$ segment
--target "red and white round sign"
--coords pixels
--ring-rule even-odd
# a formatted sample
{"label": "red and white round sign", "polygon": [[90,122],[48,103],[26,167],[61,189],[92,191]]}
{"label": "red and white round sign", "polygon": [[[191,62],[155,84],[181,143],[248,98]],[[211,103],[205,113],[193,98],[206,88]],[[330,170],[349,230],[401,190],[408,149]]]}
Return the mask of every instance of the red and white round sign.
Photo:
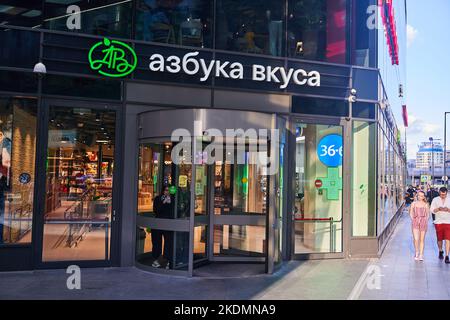
{"label": "red and white round sign", "polygon": [[320,179],[316,179],[318,180],[315,180],[315,187],[317,188],[321,188],[323,185],[322,181]]}

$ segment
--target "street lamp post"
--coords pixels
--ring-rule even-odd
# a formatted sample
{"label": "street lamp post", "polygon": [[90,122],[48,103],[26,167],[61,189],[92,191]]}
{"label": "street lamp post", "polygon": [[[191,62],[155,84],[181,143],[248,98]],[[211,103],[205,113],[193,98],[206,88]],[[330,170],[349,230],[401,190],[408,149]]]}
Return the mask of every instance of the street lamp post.
{"label": "street lamp post", "polygon": [[430,137],[429,140],[431,143],[431,170],[432,180],[431,187],[434,188],[434,141],[433,137]]}
{"label": "street lamp post", "polygon": [[[435,166],[434,159],[434,141],[441,141],[441,139],[435,139],[432,137],[430,137],[429,140],[431,143],[431,165],[432,185],[433,189],[435,184],[434,170]],[[444,161],[444,169],[445,167],[445,159]],[[445,150],[444,153],[445,155]]]}
{"label": "street lamp post", "polygon": [[448,186],[448,181],[446,173],[447,159],[446,155],[447,155],[447,116],[450,112],[445,112],[444,119],[444,173],[445,185]]}

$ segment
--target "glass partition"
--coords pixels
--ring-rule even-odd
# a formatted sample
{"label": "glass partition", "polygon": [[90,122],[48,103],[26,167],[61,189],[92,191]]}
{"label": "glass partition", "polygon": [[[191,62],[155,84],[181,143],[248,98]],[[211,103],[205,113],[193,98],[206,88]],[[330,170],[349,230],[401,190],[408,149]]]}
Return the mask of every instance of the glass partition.
{"label": "glass partition", "polygon": [[[172,160],[171,154],[174,146],[172,142],[166,142],[162,143],[148,143],[140,145],[139,166],[138,195],[138,214],[154,218],[177,219],[187,219],[190,215],[190,188],[192,176],[192,165],[183,163],[179,164],[175,164]],[[157,212],[158,199],[165,196],[170,197],[173,202],[172,206],[162,214]],[[204,212],[200,207],[196,212]]]}
{"label": "glass partition", "polygon": [[32,239],[32,223],[34,199],[36,143],[37,115],[37,101],[33,99],[23,99],[3,97],[0,100],[0,245],[31,243]]}
{"label": "glass partition", "polygon": [[352,236],[368,237],[376,236],[376,170],[377,160],[374,156],[376,153],[376,134],[377,124],[358,121],[353,121],[353,146],[352,200]]}
{"label": "glass partition", "polygon": [[[191,197],[192,165],[183,163],[177,164],[172,160],[172,152],[175,144],[168,141],[151,143],[141,143],[139,149],[139,169],[137,214],[145,218],[146,225],[138,225],[137,236],[136,259],[142,265],[157,268],[180,270],[187,271],[189,260],[189,247],[190,243],[189,232],[177,231],[173,223],[161,224],[170,219],[172,221],[178,220],[189,224]],[[206,214],[206,194],[203,184],[204,173],[199,169],[195,181],[198,185],[196,189],[196,214]],[[195,238],[196,243],[194,254],[201,256],[206,254],[206,248],[204,230],[196,227]]]}
{"label": "glass partition", "polygon": [[268,176],[266,173],[266,168],[257,164],[258,151],[249,149],[249,145],[245,145],[245,152],[234,152],[234,160],[217,161],[215,165],[214,212],[217,215],[245,215],[249,214],[266,215],[268,210]]}

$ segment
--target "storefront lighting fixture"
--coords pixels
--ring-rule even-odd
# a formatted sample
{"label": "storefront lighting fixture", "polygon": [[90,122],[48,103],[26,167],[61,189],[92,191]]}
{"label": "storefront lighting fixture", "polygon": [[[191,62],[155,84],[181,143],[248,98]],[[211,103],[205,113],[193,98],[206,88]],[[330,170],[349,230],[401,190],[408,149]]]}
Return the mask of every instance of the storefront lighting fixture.
{"label": "storefront lighting fixture", "polygon": [[33,72],[36,73],[40,76],[42,76],[46,74],[47,73],[46,68],[46,66],[41,62],[37,62],[39,63],[36,63],[33,69]]}

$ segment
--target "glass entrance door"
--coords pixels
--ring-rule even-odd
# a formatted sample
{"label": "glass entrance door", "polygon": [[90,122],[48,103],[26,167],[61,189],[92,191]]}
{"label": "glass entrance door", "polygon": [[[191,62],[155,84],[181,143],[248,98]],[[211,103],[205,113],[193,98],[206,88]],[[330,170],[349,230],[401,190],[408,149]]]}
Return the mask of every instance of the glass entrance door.
{"label": "glass entrance door", "polygon": [[215,261],[265,261],[267,254],[267,244],[266,221],[269,210],[269,177],[266,172],[267,168],[258,164],[257,158],[260,152],[256,145],[252,146],[248,142],[240,145],[235,143],[235,149],[230,151],[224,148],[224,161],[216,161],[212,169],[213,193],[212,210],[210,260]]}
{"label": "glass entrance door", "polygon": [[117,121],[115,109],[98,109],[84,106],[78,107],[62,104],[55,104],[49,103],[47,107],[48,112],[47,137],[45,161],[45,189],[44,202],[42,208],[42,243],[41,263],[61,263],[90,261],[94,265],[110,264],[115,224],[116,219],[114,206],[116,164],[116,125]]}
{"label": "glass entrance door", "polygon": [[342,253],[343,198],[342,194],[343,184],[343,173],[342,169],[343,159],[343,131],[342,126],[299,123],[295,123],[296,142],[295,153],[295,177],[294,210],[295,219],[293,229],[294,254],[308,256],[312,254],[335,253]]}

